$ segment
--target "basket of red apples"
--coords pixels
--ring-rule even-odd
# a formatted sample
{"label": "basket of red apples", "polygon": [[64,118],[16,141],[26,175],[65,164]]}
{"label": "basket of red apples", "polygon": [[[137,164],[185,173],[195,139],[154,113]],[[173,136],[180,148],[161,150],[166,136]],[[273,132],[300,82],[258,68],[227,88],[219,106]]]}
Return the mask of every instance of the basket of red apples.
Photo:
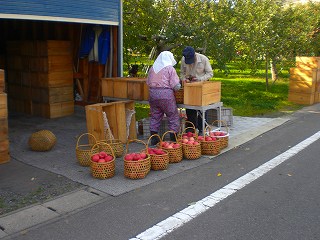
{"label": "basket of red apples", "polygon": [[210,126],[207,126],[204,132],[206,134],[203,136],[198,136],[198,140],[200,143],[201,147],[201,151],[202,155],[218,155],[220,152],[220,138],[210,135]]}
{"label": "basket of red apples", "polygon": [[183,157],[187,159],[192,160],[197,159],[201,157],[201,146],[199,141],[198,140],[198,136],[195,132],[195,130],[194,128],[194,132],[186,132],[187,130],[188,129],[193,127],[187,127],[182,134],[182,137],[180,141],[181,141],[183,153]]}
{"label": "basket of red apples", "polygon": [[105,149],[109,148],[108,153],[104,151],[101,151],[97,153],[92,152],[91,157],[90,170],[91,168],[91,175],[95,178],[101,179],[105,179],[113,177],[115,174],[115,157],[112,148],[109,144],[105,143],[97,143],[95,146],[99,144],[103,144]]}
{"label": "basket of red apples", "polygon": [[[136,139],[134,140],[128,140],[126,147],[126,152],[123,158],[124,160],[124,176],[131,179],[141,179],[146,177],[146,176],[150,171],[151,167],[150,156],[147,152],[147,148],[146,143],[140,140]],[[129,153],[129,144],[134,142],[144,144],[144,148],[142,151]]]}
{"label": "basket of red apples", "polygon": [[[212,126],[215,126],[216,123],[218,123],[219,128],[215,129],[210,131],[209,135],[216,138],[220,139],[220,148],[222,149],[227,147],[229,142],[229,131],[227,125],[228,124],[224,122],[226,121],[220,120],[215,120],[212,124]],[[225,129],[226,130],[222,130],[220,126],[223,125]],[[225,124],[221,124],[222,121]]]}
{"label": "basket of red apples", "polygon": [[[164,170],[168,168],[169,162],[169,156],[168,152],[160,148],[150,148],[148,147],[147,149],[147,153],[150,155],[151,167],[152,170]],[[150,139],[154,137],[158,137],[160,140],[160,146],[162,142],[160,136],[157,134],[155,134],[151,136],[150,137],[147,144],[149,146]]]}
{"label": "basket of red apples", "polygon": [[[169,157],[169,163],[177,163],[182,161],[183,157],[182,145],[177,141],[177,137],[174,131],[166,131],[162,136],[161,143],[160,141],[157,145],[159,149],[160,148],[164,150],[168,153]],[[174,134],[175,138],[175,141],[164,141],[166,134],[167,134],[170,133]]]}

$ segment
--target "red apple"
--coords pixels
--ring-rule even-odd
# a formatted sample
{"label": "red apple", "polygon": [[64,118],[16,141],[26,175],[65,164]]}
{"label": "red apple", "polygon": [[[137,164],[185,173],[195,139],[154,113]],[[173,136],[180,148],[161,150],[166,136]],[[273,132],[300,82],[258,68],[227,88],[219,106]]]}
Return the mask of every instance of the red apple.
{"label": "red apple", "polygon": [[132,154],[126,154],[125,156],[125,160],[129,160],[129,161],[133,160],[133,158]]}
{"label": "red apple", "polygon": [[96,162],[100,159],[99,154],[95,154],[91,157],[92,161]]}
{"label": "red apple", "polygon": [[177,143],[173,145],[173,148],[179,148],[180,146],[181,145]]}
{"label": "red apple", "polygon": [[146,153],[141,153],[140,155],[141,159],[145,159],[147,157]]}
{"label": "red apple", "polygon": [[97,161],[99,163],[104,163],[105,161],[106,160],[102,158]]}

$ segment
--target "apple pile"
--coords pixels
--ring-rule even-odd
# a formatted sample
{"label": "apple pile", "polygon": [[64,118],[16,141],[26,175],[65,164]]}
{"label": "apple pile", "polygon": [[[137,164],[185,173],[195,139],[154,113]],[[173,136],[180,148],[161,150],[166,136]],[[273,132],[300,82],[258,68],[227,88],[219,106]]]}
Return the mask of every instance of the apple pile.
{"label": "apple pile", "polygon": [[199,136],[198,139],[200,141],[215,141],[218,139],[214,136],[210,136],[212,135],[206,136],[208,135],[204,136]]}
{"label": "apple pile", "polygon": [[181,143],[191,145],[198,145],[200,144],[198,140],[197,141],[197,136],[196,134],[191,132],[186,132],[188,133],[184,133],[182,136]]}
{"label": "apple pile", "polygon": [[168,154],[166,152],[159,148],[148,148],[148,153],[152,155],[163,155]]}
{"label": "apple pile", "polygon": [[163,148],[167,149],[171,149],[175,148],[175,149],[180,147],[180,144],[178,143],[172,142],[168,142],[164,141],[160,143],[160,146]]}
{"label": "apple pile", "polygon": [[91,160],[94,162],[101,163],[109,162],[113,160],[114,158],[113,156],[103,151],[100,152],[95,154],[91,156]]}
{"label": "apple pile", "polygon": [[217,136],[223,136],[227,135],[225,132],[221,131],[216,131],[214,132],[210,132],[210,136],[212,137]]}
{"label": "apple pile", "polygon": [[147,154],[143,152],[139,153],[135,152],[137,153],[127,153],[124,157],[125,160],[130,161],[137,161],[142,160],[147,158],[148,156]]}

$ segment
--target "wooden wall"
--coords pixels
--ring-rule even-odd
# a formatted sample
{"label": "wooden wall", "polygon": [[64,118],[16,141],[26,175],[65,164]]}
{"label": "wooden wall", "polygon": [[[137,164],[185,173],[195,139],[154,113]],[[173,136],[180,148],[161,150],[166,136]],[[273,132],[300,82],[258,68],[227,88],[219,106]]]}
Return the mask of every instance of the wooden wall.
{"label": "wooden wall", "polygon": [[84,104],[85,102],[101,102],[100,89],[100,78],[111,75],[113,77],[118,77],[118,58],[117,60],[118,52],[118,26],[112,26],[113,44],[113,58],[112,60],[113,64],[110,74],[109,61],[106,65],[102,65],[96,62],[88,62],[88,58],[78,59],[78,54],[82,31],[86,26],[86,24],[44,21],[24,20],[10,20],[2,19],[0,22],[1,35],[0,36],[0,69],[6,69],[6,41],[19,40],[23,41],[28,40],[66,40],[71,42],[73,53],[73,58],[75,77],[75,87],[76,91],[82,94]]}

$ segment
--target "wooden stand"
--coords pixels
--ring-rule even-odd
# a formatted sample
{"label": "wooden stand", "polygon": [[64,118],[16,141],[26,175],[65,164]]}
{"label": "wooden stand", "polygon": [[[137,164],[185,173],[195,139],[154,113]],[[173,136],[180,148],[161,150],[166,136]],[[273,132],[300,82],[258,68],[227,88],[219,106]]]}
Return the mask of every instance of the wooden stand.
{"label": "wooden stand", "polygon": [[[119,139],[121,142],[126,143],[130,139],[137,139],[136,127],[136,123],[135,114],[132,115],[129,126],[127,127],[127,117],[126,110],[134,111],[135,107],[134,105],[134,101],[128,100],[130,101],[121,101],[109,103],[101,103],[89,105],[85,106],[86,114],[87,128],[88,132],[95,136],[97,140],[110,140],[106,139],[105,124],[103,116],[103,112],[107,113],[106,114],[111,131],[115,139]],[[129,131],[129,135],[127,138],[127,131]]]}

